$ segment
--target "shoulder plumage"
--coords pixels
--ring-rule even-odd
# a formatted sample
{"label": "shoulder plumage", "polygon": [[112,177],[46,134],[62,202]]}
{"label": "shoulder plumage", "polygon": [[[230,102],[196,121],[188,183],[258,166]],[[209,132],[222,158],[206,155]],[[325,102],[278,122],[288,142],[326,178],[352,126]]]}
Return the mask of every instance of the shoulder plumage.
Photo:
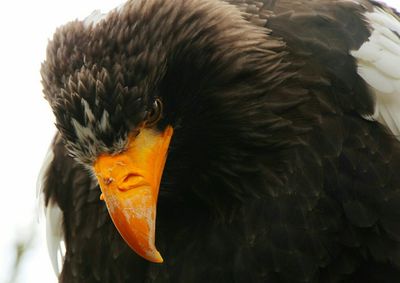
{"label": "shoulder plumage", "polygon": [[351,53],[357,60],[359,74],[365,81],[368,85],[371,92],[374,96],[375,104],[374,109],[374,113],[366,118],[371,120],[375,120],[387,126],[394,135],[400,136],[400,19],[397,13],[393,10],[382,4],[376,4],[373,9],[364,14],[365,19],[371,32],[370,36],[359,49],[353,50]]}

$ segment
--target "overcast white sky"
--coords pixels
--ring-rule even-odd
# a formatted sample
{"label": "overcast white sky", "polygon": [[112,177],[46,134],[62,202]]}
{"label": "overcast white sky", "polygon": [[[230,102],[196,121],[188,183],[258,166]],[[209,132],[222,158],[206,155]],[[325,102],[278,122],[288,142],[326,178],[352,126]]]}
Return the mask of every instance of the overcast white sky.
{"label": "overcast white sky", "polygon": [[[33,241],[32,248],[24,260],[22,268],[16,283],[31,282],[56,283],[56,279],[47,255],[44,233],[44,219],[37,225],[36,216],[36,178],[47,149],[54,133],[53,118],[51,111],[46,102],[42,97],[39,68],[44,58],[47,41],[52,35],[56,27],[76,18],[82,19],[95,10],[107,11],[121,4],[125,0],[44,0],[38,1],[21,0],[17,1],[2,1],[0,5],[1,16],[0,21],[0,91],[0,124],[1,133],[0,144],[1,154],[0,181],[2,185],[0,202],[0,283],[8,283],[10,268],[14,261],[13,246],[17,239],[38,232],[38,236]],[[386,2],[400,10],[400,0],[387,0]]]}

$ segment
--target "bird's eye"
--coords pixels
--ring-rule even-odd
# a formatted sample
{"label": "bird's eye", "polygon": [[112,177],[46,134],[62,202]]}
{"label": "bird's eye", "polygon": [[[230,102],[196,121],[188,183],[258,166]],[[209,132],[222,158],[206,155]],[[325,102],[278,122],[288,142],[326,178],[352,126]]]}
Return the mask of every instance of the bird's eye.
{"label": "bird's eye", "polygon": [[152,108],[148,113],[147,116],[146,123],[146,127],[150,127],[155,125],[161,118],[163,109],[161,100],[157,98],[153,103]]}

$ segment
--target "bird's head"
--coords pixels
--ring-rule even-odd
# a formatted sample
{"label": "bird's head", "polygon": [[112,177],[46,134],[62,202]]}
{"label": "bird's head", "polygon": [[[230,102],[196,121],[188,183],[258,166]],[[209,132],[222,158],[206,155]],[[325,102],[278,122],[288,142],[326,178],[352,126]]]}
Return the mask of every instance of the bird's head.
{"label": "bird's head", "polygon": [[109,212],[116,227],[129,246],[143,257],[154,262],[162,262],[162,258],[155,247],[155,223],[158,194],[168,153],[182,157],[181,168],[202,172],[213,167],[211,157],[218,158],[219,150],[238,141],[240,135],[245,139],[252,139],[251,133],[261,107],[256,102],[243,107],[243,99],[260,97],[261,93],[279,83],[279,76],[270,74],[278,71],[282,45],[279,41],[270,39],[264,31],[246,21],[238,10],[223,2],[203,0],[187,1],[140,0],[127,2],[121,9],[113,11],[97,23],[82,21],[72,22],[57,30],[48,48],[46,61],[41,65],[45,97],[49,102],[56,117],[56,125],[61,134],[70,153],[77,161],[87,166],[96,176]]}

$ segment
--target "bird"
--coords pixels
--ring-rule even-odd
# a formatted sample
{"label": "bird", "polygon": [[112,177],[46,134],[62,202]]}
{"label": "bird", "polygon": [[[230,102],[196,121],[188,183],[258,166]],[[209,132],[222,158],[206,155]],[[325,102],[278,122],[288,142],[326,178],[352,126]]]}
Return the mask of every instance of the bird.
{"label": "bird", "polygon": [[57,130],[41,172],[40,187],[47,219],[47,239],[53,266],[61,283],[82,282],[269,282],[400,282],[400,14],[385,4],[370,0],[129,0],[119,7],[104,14],[97,11],[87,18],[70,22],[58,28],[49,42],[41,70],[44,96],[54,113]]}

